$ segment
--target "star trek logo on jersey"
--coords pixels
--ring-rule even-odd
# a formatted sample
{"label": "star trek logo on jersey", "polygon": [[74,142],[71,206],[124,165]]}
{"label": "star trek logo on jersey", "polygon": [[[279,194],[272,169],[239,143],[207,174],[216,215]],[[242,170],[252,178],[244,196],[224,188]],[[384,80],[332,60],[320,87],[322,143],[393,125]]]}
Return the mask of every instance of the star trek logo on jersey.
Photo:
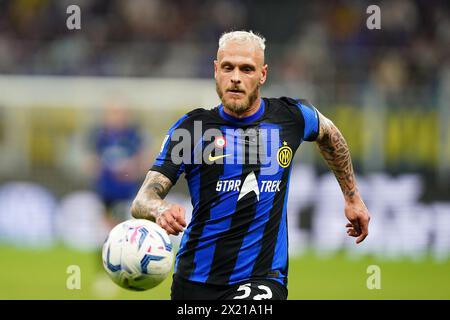
{"label": "star trek logo on jersey", "polygon": [[279,192],[280,188],[281,180],[261,180],[259,185],[255,174],[253,171],[247,175],[243,182],[239,179],[221,180],[217,181],[216,187],[216,191],[221,192],[239,192],[238,201],[248,194],[254,192],[255,196],[256,195],[258,202],[259,200],[260,193],[270,193]]}
{"label": "star trek logo on jersey", "polygon": [[288,146],[286,141],[284,141],[283,144],[283,146],[278,150],[277,155],[277,160],[279,165],[283,168],[285,168],[289,166],[291,162],[293,154],[292,149]]}
{"label": "star trek logo on jersey", "polygon": [[246,195],[252,192],[255,192],[258,202],[259,200],[259,190],[257,180],[255,175],[253,171],[245,178],[245,179],[240,190],[239,196],[238,197],[238,201]]}

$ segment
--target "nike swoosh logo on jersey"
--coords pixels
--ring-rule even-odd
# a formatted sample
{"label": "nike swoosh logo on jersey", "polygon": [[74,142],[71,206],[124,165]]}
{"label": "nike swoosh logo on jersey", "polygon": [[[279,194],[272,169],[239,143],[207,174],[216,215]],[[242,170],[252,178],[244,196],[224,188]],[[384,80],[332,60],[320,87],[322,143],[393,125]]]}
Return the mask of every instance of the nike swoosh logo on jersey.
{"label": "nike swoosh logo on jersey", "polygon": [[232,155],[230,154],[216,156],[213,156],[210,154],[209,153],[208,159],[210,162],[214,162],[216,160],[226,157]]}

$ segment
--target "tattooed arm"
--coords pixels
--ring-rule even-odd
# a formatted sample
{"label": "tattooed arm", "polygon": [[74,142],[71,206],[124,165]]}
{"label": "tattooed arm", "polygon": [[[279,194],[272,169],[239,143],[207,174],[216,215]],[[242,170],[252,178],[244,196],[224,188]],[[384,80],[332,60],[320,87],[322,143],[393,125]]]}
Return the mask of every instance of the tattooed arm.
{"label": "tattooed arm", "polygon": [[368,236],[368,226],[370,219],[369,213],[361,197],[357,188],[349,148],[343,136],[335,125],[328,119],[319,113],[319,121],[320,123],[319,134],[316,142],[323,157],[326,161],[329,167],[333,172],[339,184],[344,196],[345,202],[345,214],[349,222],[346,226],[348,236],[357,237],[356,244],[361,242]]}
{"label": "tattooed arm", "polygon": [[171,181],[164,175],[158,172],[150,170],[147,175],[137,195],[132,204],[131,209],[132,217],[140,219],[146,219],[154,221],[170,234],[178,235],[186,225],[185,218],[185,210],[180,206],[175,204],[171,204],[164,200],[172,185]]}

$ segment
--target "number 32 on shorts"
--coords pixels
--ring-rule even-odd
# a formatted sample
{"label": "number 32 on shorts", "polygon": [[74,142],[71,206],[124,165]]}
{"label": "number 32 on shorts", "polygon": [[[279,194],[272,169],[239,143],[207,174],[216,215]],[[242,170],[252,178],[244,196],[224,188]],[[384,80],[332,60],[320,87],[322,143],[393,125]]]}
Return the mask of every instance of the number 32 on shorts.
{"label": "number 32 on shorts", "polygon": [[[270,288],[264,285],[258,285],[258,292],[262,292],[257,294],[251,299],[255,300],[259,300],[270,299],[272,298],[272,292]],[[232,299],[246,299],[250,297],[252,293],[251,283],[247,283],[247,284],[242,285],[236,290],[239,292],[243,291],[243,295],[236,296]]]}

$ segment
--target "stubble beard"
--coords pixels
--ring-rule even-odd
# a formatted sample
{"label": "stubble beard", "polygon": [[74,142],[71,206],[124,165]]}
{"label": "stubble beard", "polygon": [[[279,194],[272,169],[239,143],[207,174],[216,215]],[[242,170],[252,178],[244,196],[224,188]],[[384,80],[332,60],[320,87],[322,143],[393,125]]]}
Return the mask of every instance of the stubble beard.
{"label": "stubble beard", "polygon": [[257,99],[260,86],[259,82],[254,90],[246,97],[245,101],[238,103],[240,102],[226,102],[223,97],[224,96],[224,92],[222,90],[219,86],[217,82],[216,83],[216,91],[218,95],[222,102],[222,105],[233,112],[238,115],[240,115],[246,112],[253,104],[256,100]]}

